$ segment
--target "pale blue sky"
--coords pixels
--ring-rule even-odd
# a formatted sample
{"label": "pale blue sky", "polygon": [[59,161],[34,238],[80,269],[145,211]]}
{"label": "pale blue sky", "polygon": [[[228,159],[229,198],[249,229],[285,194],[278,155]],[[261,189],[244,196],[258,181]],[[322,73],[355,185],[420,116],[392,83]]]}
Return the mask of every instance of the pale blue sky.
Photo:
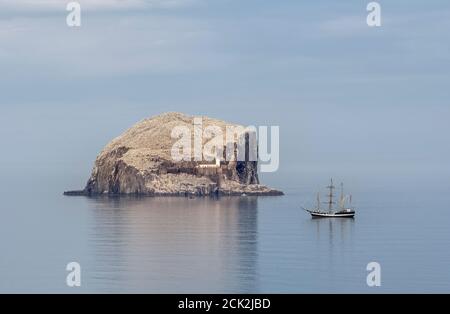
{"label": "pale blue sky", "polygon": [[446,1],[379,1],[382,7],[382,28],[369,28],[366,24],[366,1],[298,1],[228,0],[82,1],[82,28],[72,30],[65,25],[65,1],[52,0],[36,1],[0,1],[0,84],[1,128],[7,153],[0,157],[1,170],[10,173],[30,172],[42,175],[49,169],[66,179],[68,188],[81,187],[88,176],[96,155],[108,141],[142,118],[168,111],[209,115],[244,124],[281,126],[281,171],[267,178],[280,183],[286,174],[298,173],[299,181],[305,175],[348,177],[391,176],[393,180],[415,173],[432,177],[449,170],[450,64],[450,3]]}

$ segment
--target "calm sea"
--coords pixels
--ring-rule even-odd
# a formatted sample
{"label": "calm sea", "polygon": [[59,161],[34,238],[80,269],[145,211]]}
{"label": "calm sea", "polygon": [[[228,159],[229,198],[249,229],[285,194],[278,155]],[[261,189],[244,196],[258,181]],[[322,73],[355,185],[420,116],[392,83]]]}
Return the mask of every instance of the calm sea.
{"label": "calm sea", "polygon": [[[376,184],[361,184],[350,186],[358,210],[356,219],[311,219],[299,206],[313,204],[317,183],[301,182],[297,184],[280,183],[287,194],[282,197],[249,197],[188,199],[184,198],[92,198],[63,196],[64,183],[50,177],[23,178],[11,174],[8,185],[4,184],[0,220],[0,292],[59,292],[66,293],[89,292],[222,293],[374,292],[450,292],[450,207],[450,196],[439,182],[415,180],[406,185],[380,181]],[[66,287],[66,264],[74,261],[81,265],[81,288]],[[367,264],[374,261],[381,264],[382,287],[370,288],[366,285]]]}

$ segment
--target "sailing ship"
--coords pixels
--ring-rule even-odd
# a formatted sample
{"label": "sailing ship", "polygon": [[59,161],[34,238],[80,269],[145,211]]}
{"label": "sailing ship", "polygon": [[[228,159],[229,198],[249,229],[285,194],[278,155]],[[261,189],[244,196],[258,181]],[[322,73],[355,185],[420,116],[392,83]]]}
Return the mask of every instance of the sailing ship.
{"label": "sailing ship", "polygon": [[[344,196],[344,186],[341,182],[341,193],[338,208],[334,208],[335,203],[333,199],[335,187],[333,183],[333,179],[331,179],[331,184],[326,188],[329,190],[328,199],[328,201],[324,203],[327,204],[327,209],[321,209],[320,193],[317,194],[317,203],[316,208],[310,209],[302,208],[306,211],[311,214],[313,218],[326,217],[330,218],[334,217],[341,218],[353,218],[355,215],[355,209],[351,206],[352,200],[352,196]],[[348,199],[350,206],[346,205]]]}

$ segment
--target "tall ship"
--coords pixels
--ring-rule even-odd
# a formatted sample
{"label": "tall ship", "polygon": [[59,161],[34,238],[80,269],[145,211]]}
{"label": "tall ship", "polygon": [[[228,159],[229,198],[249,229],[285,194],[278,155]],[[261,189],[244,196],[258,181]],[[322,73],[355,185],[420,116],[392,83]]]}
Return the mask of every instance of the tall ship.
{"label": "tall ship", "polygon": [[336,188],[333,183],[333,179],[331,179],[331,183],[327,188],[329,191],[327,198],[326,207],[322,209],[320,197],[320,193],[317,194],[317,204],[315,208],[312,209],[302,208],[306,211],[311,214],[313,218],[334,218],[332,217],[341,218],[354,218],[355,214],[355,208],[351,206],[352,200],[352,195],[344,195],[344,186],[341,182],[341,193],[338,204],[337,208],[334,199],[334,192]]}

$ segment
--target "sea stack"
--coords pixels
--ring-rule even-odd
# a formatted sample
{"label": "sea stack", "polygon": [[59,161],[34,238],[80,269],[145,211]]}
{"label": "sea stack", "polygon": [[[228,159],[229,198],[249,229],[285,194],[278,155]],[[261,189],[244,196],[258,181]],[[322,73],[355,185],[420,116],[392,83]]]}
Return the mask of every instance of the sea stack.
{"label": "sea stack", "polygon": [[[64,195],[84,195],[88,196],[109,195],[181,196],[238,195],[282,195],[282,192],[260,184],[258,176],[258,162],[249,160],[248,154],[250,131],[245,130],[246,151],[244,160],[237,158],[225,158],[226,149],[231,143],[226,140],[225,136],[227,127],[238,126],[223,121],[206,117],[198,117],[190,116],[180,113],[166,113],[139,122],[107,145],[97,157],[92,173],[84,189],[80,191],[68,191]],[[174,161],[172,150],[178,138],[173,138],[173,128],[188,128],[195,135],[194,119],[202,118],[201,133],[210,126],[218,127],[223,131],[224,139],[223,158],[197,161],[193,158],[190,160]],[[214,140],[202,137],[201,141],[202,147]],[[232,143],[235,150],[233,155],[238,156],[238,143]]]}

